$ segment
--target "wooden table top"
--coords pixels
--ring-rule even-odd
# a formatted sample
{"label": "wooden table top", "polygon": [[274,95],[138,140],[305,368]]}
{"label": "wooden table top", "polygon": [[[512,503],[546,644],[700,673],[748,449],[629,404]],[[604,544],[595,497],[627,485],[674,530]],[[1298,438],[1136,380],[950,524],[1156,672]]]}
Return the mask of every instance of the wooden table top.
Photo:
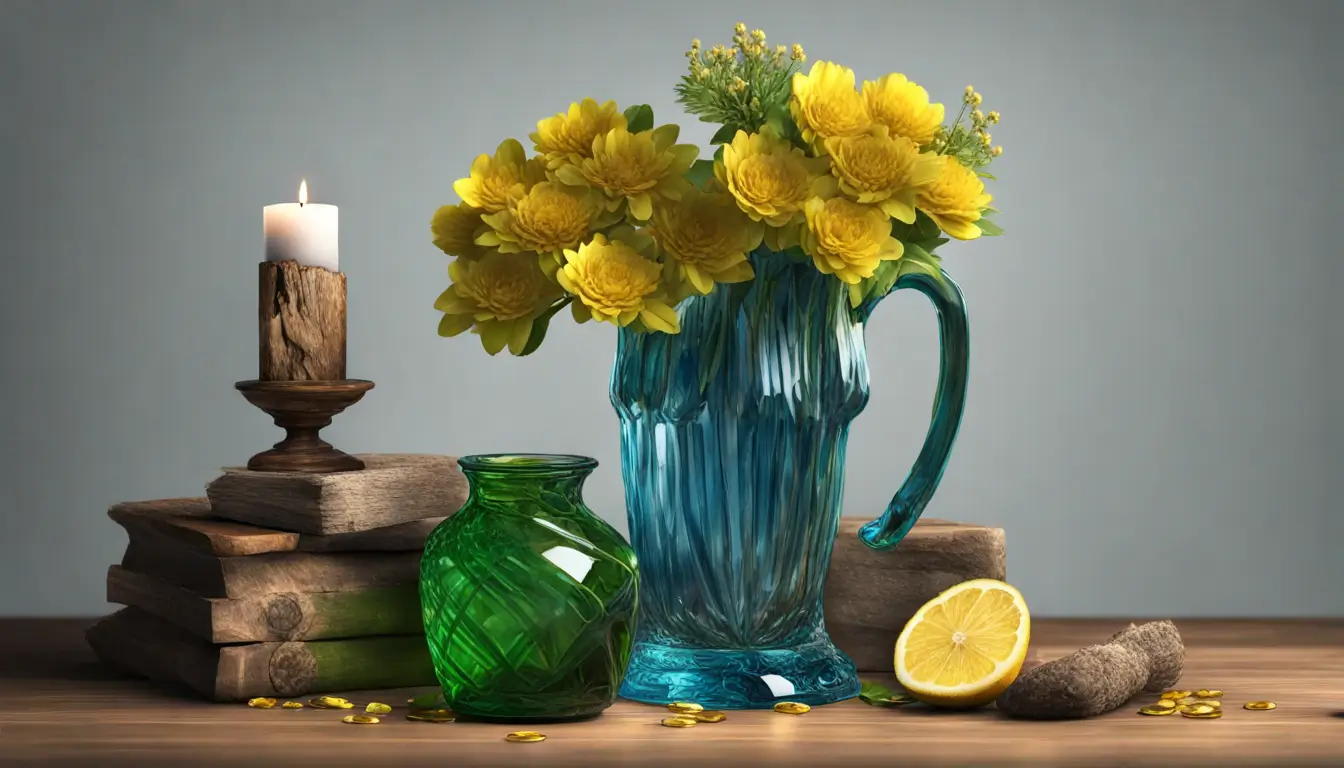
{"label": "wooden table top", "polygon": [[[1219,721],[1137,716],[1134,705],[1092,720],[1044,723],[1013,721],[989,709],[965,713],[936,712],[917,706],[877,709],[855,700],[815,709],[802,717],[763,712],[731,712],[724,723],[679,730],[660,726],[661,708],[620,701],[601,718],[582,723],[532,727],[549,735],[544,743],[504,743],[507,726],[468,723],[434,724],[405,721],[400,710],[373,727],[341,724],[342,712],[265,710],[185,699],[102,667],[83,643],[84,620],[0,620],[0,762],[117,765],[463,765],[594,765],[630,763],[740,765],[1088,765],[1160,762],[1176,765],[1344,765],[1344,621],[1177,621],[1189,649],[1183,687],[1224,689],[1227,714]],[[1036,621],[1033,626],[1033,653],[1046,660],[1104,639],[1127,623],[1120,621]],[[408,692],[347,693],[355,701],[381,700],[401,708]],[[1278,702],[1274,711],[1244,711],[1238,704],[1261,698]]]}

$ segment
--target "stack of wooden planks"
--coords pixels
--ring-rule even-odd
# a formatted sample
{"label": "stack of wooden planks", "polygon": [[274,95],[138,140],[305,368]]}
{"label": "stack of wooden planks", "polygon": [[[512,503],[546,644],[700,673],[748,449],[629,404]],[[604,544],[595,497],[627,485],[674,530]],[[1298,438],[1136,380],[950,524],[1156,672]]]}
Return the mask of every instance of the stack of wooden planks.
{"label": "stack of wooden planks", "polygon": [[434,685],[435,677],[424,638],[418,591],[419,562],[426,538],[438,523],[464,505],[468,487],[453,457],[412,454],[366,454],[364,470],[329,474],[261,472],[230,468],[206,487],[207,497],[127,502],[113,505],[107,514],[129,535],[122,563],[109,567],[107,600],[125,606],[88,631],[88,642],[104,661],[214,700],[233,701],[260,696],[290,697],[333,691]]}

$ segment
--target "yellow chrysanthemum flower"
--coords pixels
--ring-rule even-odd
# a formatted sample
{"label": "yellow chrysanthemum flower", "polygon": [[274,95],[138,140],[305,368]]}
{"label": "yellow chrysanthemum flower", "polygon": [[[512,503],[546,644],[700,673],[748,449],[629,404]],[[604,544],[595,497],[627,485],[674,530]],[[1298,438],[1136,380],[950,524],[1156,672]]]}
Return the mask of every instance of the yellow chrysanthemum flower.
{"label": "yellow chrysanthemum flower", "polygon": [[458,205],[444,205],[437,209],[431,221],[431,231],[433,238],[433,244],[449,256],[471,259],[478,258],[488,252],[487,248],[478,245],[475,241],[478,236],[490,228],[483,223],[481,211],[463,203]]}
{"label": "yellow chrysanthemum flower", "polygon": [[745,216],[730,194],[720,191],[709,192],[691,188],[676,204],[655,206],[650,233],[667,259],[664,264],[674,280],[687,282],[700,295],[708,294],[716,283],[737,283],[752,279],[755,275],[747,256],[763,241],[764,225]]}
{"label": "yellow chrysanthemum flower", "polygon": [[852,285],[872,276],[881,261],[899,259],[903,254],[903,245],[891,235],[890,219],[879,207],[854,202],[842,196],[825,200],[815,197],[807,203],[805,210],[807,228],[804,232],[802,246],[820,272],[834,275],[843,282]]}
{"label": "yellow chrysanthemum flower", "polygon": [[662,265],[640,253],[641,244],[628,235],[622,240],[615,230],[610,240],[599,232],[591,241],[564,253],[567,264],[555,275],[563,288],[577,298],[572,306],[575,319],[580,323],[590,318],[624,327],[639,319],[646,328],[671,333],[679,332],[678,317],[661,293]]}
{"label": "yellow chrysanthemum flower", "polygon": [[556,170],[557,179],[567,184],[590,187],[601,191],[607,200],[606,210],[616,211],[628,200],[630,215],[636,220],[645,221],[651,216],[654,198],[676,200],[687,185],[683,176],[698,156],[699,147],[687,144],[675,144],[680,130],[674,123],[632,135],[623,124],[592,140],[592,157],[585,158],[576,164],[563,165]]}
{"label": "yellow chrysanthemum flower", "polygon": [[497,212],[505,209],[509,200],[524,193],[527,181],[534,171],[529,165],[522,146],[516,139],[506,139],[498,147],[493,157],[485,154],[479,155],[472,164],[469,177],[457,180],[452,187],[466,204],[489,213]]}
{"label": "yellow chrysanthemum flower", "polygon": [[922,146],[931,143],[944,118],[945,110],[941,103],[931,103],[927,91],[922,87],[908,80],[903,74],[893,73],[884,76],[875,82],[866,80],[861,87],[869,114],[874,122],[886,125],[893,135],[903,136]]}
{"label": "yellow chrysanthemum flower", "polygon": [[559,287],[542,272],[534,256],[522,253],[493,253],[474,261],[456,260],[448,268],[452,283],[435,302],[435,308],[445,313],[438,328],[441,336],[456,336],[471,327],[480,337],[484,348],[492,356],[507,347],[515,356],[523,351],[531,334],[535,317],[561,296]]}
{"label": "yellow chrysanthemum flower", "polygon": [[918,189],[933,183],[939,176],[941,165],[936,154],[922,154],[915,142],[903,136],[892,136],[885,125],[877,125],[861,136],[830,138],[825,142],[840,189],[859,203],[875,203],[894,219],[909,224],[915,222],[915,202]]}
{"label": "yellow chrysanthemum flower", "polygon": [[554,182],[542,182],[536,184],[521,196],[510,200],[506,210],[480,217],[488,229],[474,240],[478,246],[495,246],[503,253],[529,251],[543,255],[542,268],[552,273],[563,261],[563,250],[576,247],[586,237],[602,210],[600,203],[591,191]]}
{"label": "yellow chrysanthemum flower", "polygon": [[960,163],[954,156],[939,156],[941,164],[939,177],[929,186],[920,190],[917,197],[917,207],[929,215],[948,236],[961,240],[977,239],[983,233],[975,223],[981,218],[983,210],[991,204],[992,196],[986,193],[983,182],[976,172]]}
{"label": "yellow chrysanthemum flower", "polygon": [[563,112],[537,122],[537,131],[529,135],[537,152],[544,156],[547,167],[553,170],[566,163],[577,163],[586,158],[592,157],[594,139],[618,127],[625,128],[628,123],[614,101],[607,101],[599,105],[594,99],[586,98],[580,102],[570,104],[567,113]]}
{"label": "yellow chrysanthemum flower", "polygon": [[851,69],[829,61],[816,61],[806,75],[797,72],[793,77],[790,110],[804,140],[820,152],[824,152],[824,139],[829,138],[858,135],[866,131],[872,123],[864,98],[855,88],[855,75]]}
{"label": "yellow chrysanthemum flower", "polygon": [[808,158],[803,151],[782,138],[768,126],[753,135],[739,129],[731,143],[723,145],[723,159],[715,163],[715,177],[732,195],[741,209],[754,221],[763,221],[773,227],[784,227],[800,218],[803,207],[812,196],[833,194],[834,179],[828,175],[829,161],[824,158]]}

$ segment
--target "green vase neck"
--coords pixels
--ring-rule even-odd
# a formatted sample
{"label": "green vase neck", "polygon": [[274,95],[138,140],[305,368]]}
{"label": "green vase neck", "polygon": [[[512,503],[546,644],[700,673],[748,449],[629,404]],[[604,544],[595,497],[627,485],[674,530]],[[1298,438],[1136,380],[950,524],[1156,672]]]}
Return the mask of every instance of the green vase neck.
{"label": "green vase neck", "polygon": [[596,460],[582,456],[534,454],[491,454],[462,457],[458,462],[469,483],[472,499],[485,503],[480,507],[493,513],[506,514],[516,510],[525,513],[529,505],[519,506],[518,502],[540,502],[554,514],[576,513],[589,514],[582,500],[582,486],[597,464]]}

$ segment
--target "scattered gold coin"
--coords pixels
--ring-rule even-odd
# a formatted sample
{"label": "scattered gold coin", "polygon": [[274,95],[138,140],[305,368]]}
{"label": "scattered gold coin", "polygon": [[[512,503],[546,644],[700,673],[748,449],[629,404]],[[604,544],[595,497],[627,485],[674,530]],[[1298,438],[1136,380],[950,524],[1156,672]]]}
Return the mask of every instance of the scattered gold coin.
{"label": "scattered gold coin", "polygon": [[1196,692],[1196,696],[1203,698],[1218,698],[1224,696],[1223,691],[1215,689],[1201,689]]}
{"label": "scattered gold coin", "polygon": [[302,709],[304,705],[300,702],[296,701],[285,701],[281,706],[285,709]]}
{"label": "scattered gold coin", "polygon": [[342,720],[343,723],[352,724],[376,724],[380,722],[380,718],[370,715],[362,715],[356,714],[345,716]]}
{"label": "scattered gold coin", "polygon": [[263,697],[251,698],[247,703],[249,707],[255,708],[268,709],[272,708],[276,706],[277,700],[273,698]]}
{"label": "scattered gold coin", "polygon": [[683,715],[664,718],[661,722],[662,726],[681,728],[697,726],[697,719],[693,716],[688,716]]}
{"label": "scattered gold coin", "polygon": [[1176,700],[1190,696],[1192,692],[1176,689],[1161,692],[1160,698]]}
{"label": "scattered gold coin", "polygon": [[510,733],[505,736],[505,740],[511,742],[522,743],[539,742],[545,740],[546,736],[540,732],[532,731],[520,731]]}
{"label": "scattered gold coin", "polygon": [[810,706],[802,703],[786,701],[777,703],[773,708],[775,712],[797,715],[809,712],[811,708]]}
{"label": "scattered gold coin", "polygon": [[455,721],[455,715],[451,712],[447,710],[419,710],[408,713],[405,718],[410,721],[441,723],[451,723]]}
{"label": "scattered gold coin", "polygon": [[1168,699],[1160,699],[1147,706],[1166,709],[1174,709],[1178,706],[1175,701]]}
{"label": "scattered gold coin", "polygon": [[703,706],[697,703],[689,702],[674,702],[667,705],[667,709],[675,713],[686,714],[700,712],[704,710]]}
{"label": "scattered gold coin", "polygon": [[312,707],[322,709],[349,709],[353,708],[353,704],[346,699],[341,697],[327,696],[320,696],[309,700],[308,704]]}
{"label": "scattered gold coin", "polygon": [[699,722],[706,723],[718,723],[726,720],[726,712],[706,710],[694,713],[691,716]]}
{"label": "scattered gold coin", "polygon": [[1244,704],[1242,708],[1249,710],[1270,710],[1275,709],[1277,705],[1273,702],[1269,701],[1252,701]]}
{"label": "scattered gold coin", "polygon": [[1175,707],[1167,707],[1155,705],[1144,705],[1138,710],[1138,714],[1152,716],[1161,716],[1170,715],[1176,712]]}
{"label": "scattered gold coin", "polygon": [[1183,715],[1192,716],[1203,716],[1218,711],[1217,708],[1201,704],[1199,705],[1188,705],[1180,707],[1178,711]]}
{"label": "scattered gold coin", "polygon": [[390,705],[378,702],[370,702],[365,709],[366,713],[381,715],[391,713],[392,709]]}
{"label": "scattered gold coin", "polygon": [[1180,710],[1180,714],[1184,717],[1195,719],[1216,719],[1222,717],[1222,711],[1219,709],[1208,708],[1207,711],[1196,712],[1184,710]]}

